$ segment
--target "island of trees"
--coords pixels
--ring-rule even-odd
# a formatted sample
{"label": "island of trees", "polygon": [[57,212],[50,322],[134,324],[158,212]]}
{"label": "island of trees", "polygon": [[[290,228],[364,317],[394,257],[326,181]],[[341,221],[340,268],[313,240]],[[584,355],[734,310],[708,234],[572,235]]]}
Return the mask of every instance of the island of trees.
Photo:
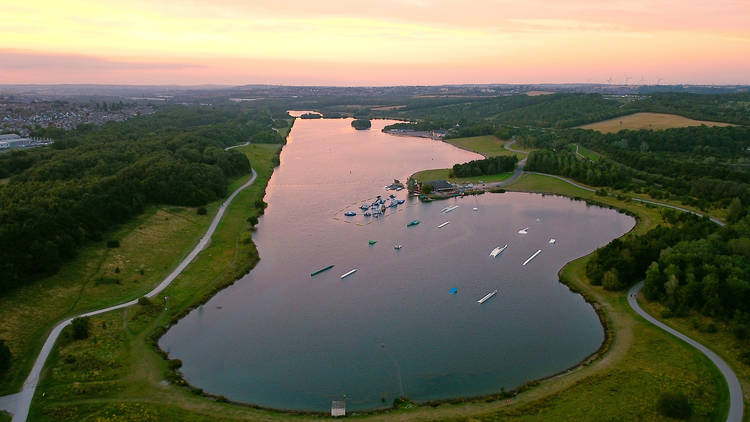
{"label": "island of trees", "polygon": [[351,126],[358,130],[363,130],[371,128],[371,121],[368,119],[355,119],[351,122]]}

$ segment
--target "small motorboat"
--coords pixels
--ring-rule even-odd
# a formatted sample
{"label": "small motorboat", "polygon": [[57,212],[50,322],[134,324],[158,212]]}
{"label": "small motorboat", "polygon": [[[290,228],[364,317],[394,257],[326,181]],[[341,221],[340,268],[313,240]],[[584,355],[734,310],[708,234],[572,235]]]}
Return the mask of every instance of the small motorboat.
{"label": "small motorboat", "polygon": [[493,258],[497,257],[497,256],[505,250],[508,246],[507,244],[502,247],[497,247],[492,250],[489,256]]}
{"label": "small motorboat", "polygon": [[403,199],[398,199],[397,202],[399,205],[404,203],[406,201]]}
{"label": "small motorboat", "polygon": [[389,197],[393,199],[394,197],[395,199],[395,195],[394,194],[390,194]]}
{"label": "small motorboat", "polygon": [[550,244],[554,244],[556,243],[556,239],[552,238],[551,238],[548,243]]}
{"label": "small motorboat", "polygon": [[369,245],[373,245],[378,241],[372,240],[370,240],[368,241]]}
{"label": "small motorboat", "polygon": [[360,207],[360,209],[365,210],[369,209],[369,205],[363,203]]}
{"label": "small motorboat", "polygon": [[529,227],[528,227],[518,230],[518,234],[528,234]]}
{"label": "small motorboat", "polygon": [[473,211],[478,211],[478,209],[479,208],[475,207],[474,206]]}
{"label": "small motorboat", "polygon": [[365,211],[363,215],[366,217],[368,217],[372,215],[369,211]]}
{"label": "small motorboat", "polygon": [[403,245],[399,244],[395,245],[394,244],[394,249],[397,250],[399,250],[403,248]]}
{"label": "small motorboat", "polygon": [[356,212],[352,211],[348,211],[343,214],[346,216],[356,216]]}
{"label": "small motorboat", "polygon": [[418,225],[420,222],[419,220],[414,220],[410,221],[407,225],[407,227],[414,226]]}
{"label": "small motorboat", "polygon": [[455,287],[454,287],[449,290],[449,292],[452,296],[453,295],[457,294],[458,289]]}

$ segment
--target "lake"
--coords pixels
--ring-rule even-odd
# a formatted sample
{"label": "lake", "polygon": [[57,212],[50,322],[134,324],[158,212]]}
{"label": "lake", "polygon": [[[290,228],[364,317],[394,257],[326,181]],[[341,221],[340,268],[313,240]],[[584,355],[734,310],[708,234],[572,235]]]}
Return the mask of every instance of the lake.
{"label": "lake", "polygon": [[[332,400],[346,399],[348,410],[388,407],[400,395],[419,401],[482,395],[512,389],[528,381],[555,374],[577,364],[599,348],[605,336],[593,307],[558,281],[557,273],[564,264],[590,252],[629,231],[636,220],[617,212],[561,197],[522,193],[489,194],[425,203],[406,197],[406,190],[394,194],[407,201],[377,219],[361,215],[360,204],[394,193],[383,188],[395,179],[404,180],[418,170],[444,167],[482,157],[435,140],[387,135],[380,130],[391,121],[374,120],[371,130],[355,131],[345,119],[297,120],[282,152],[281,163],[270,180],[265,200],[269,204],[254,236],[261,258],[255,269],[174,325],[158,343],[173,359],[182,359],[184,378],[193,385],[227,398],[271,408],[328,411]],[[488,257],[493,248],[509,244],[497,258]],[[481,304],[476,301],[497,288],[498,294]],[[312,278],[311,273],[329,265],[336,266]],[[359,271],[341,280],[341,275],[355,268]],[[447,214],[441,210],[454,204],[459,207]],[[540,253],[524,267],[523,263],[540,249]],[[347,210],[358,212],[353,218],[343,216]],[[408,221],[421,220],[419,225],[407,227]]]}

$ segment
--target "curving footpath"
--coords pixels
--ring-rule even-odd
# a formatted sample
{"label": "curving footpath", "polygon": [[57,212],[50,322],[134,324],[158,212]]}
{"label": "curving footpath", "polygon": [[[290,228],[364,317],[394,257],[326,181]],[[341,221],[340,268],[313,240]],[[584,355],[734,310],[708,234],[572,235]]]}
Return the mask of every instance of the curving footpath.
{"label": "curving footpath", "polygon": [[[722,374],[728,384],[730,396],[730,407],[727,419],[728,422],[742,422],[744,404],[741,386],[736,375],[726,362],[708,348],[656,319],[641,308],[637,301],[637,296],[644,283],[640,282],[631,288],[628,294],[628,302],[631,308],[638,314],[651,323],[687,343],[697,349],[712,361]],[[673,209],[694,214],[700,216],[704,217],[706,216],[697,212],[676,206],[637,198],[633,197],[632,200]],[[572,181],[562,177],[545,173],[527,172],[551,177],[564,181],[584,190],[591,191],[595,191],[594,189],[580,185]],[[721,226],[726,225],[721,221],[713,217],[709,217],[711,221]]]}
{"label": "curving footpath", "polygon": [[[85,313],[66,319],[55,326],[45,342],[35,362],[29,375],[24,383],[22,391],[16,394],[0,397],[0,407],[13,414],[12,422],[26,422],[31,402],[34,396],[41,372],[49,355],[53,348],[56,341],[64,328],[70,324],[74,318],[92,316],[128,307],[137,304],[137,298],[130,301],[109,307]],[[150,299],[157,295],[167,288],[176,278],[196,257],[202,251],[210,244],[210,240],[226,210],[237,195],[243,190],[254,183],[257,176],[256,171],[251,168],[252,174],[250,180],[235,190],[220,206],[207,231],[194,248],[164,280],[152,290],[144,295]]]}
{"label": "curving footpath", "polygon": [[640,282],[632,287],[628,293],[628,303],[633,310],[649,322],[692,346],[701,352],[713,362],[722,374],[726,380],[729,388],[730,400],[730,406],[726,421],[730,422],[741,422],[743,415],[743,396],[741,387],[738,379],[736,375],[723,359],[722,359],[711,350],[694,340],[661,322],[642,309],[638,303],[637,296],[644,283]]}

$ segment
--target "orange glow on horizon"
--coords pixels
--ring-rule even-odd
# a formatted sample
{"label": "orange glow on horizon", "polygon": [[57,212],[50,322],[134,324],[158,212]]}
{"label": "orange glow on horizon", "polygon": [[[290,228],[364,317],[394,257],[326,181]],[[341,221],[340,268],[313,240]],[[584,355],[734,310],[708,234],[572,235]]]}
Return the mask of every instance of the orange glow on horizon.
{"label": "orange glow on horizon", "polygon": [[717,0],[708,5],[700,1],[641,0],[602,2],[592,0],[542,1],[483,0],[470,4],[449,0],[384,0],[376,4],[359,5],[329,0],[315,2],[254,0],[251,5],[239,0],[163,2],[70,0],[65,2],[39,1],[24,5],[16,3],[3,5],[4,19],[0,26],[0,83],[246,84],[257,83],[351,85],[385,85],[461,83],[520,83],[607,82],[656,83],[750,84],[750,3],[731,0]]}

